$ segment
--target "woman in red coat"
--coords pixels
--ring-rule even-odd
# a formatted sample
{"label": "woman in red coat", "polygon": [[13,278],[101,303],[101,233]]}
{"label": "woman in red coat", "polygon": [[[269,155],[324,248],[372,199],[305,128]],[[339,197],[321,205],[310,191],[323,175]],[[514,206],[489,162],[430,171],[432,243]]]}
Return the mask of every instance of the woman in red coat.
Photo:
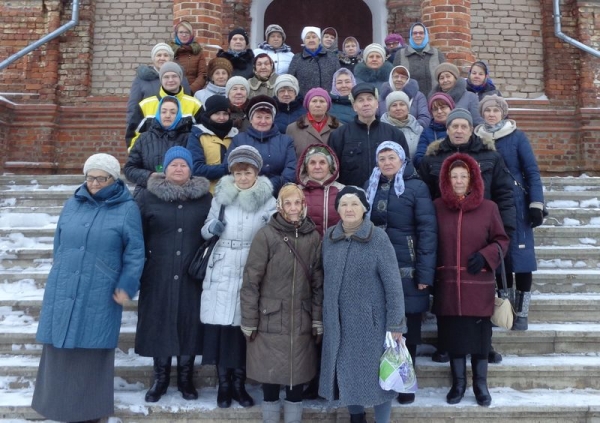
{"label": "woman in red coat", "polygon": [[438,248],[433,310],[438,320],[438,340],[441,349],[449,351],[453,383],[447,397],[448,404],[458,404],[463,397],[466,389],[466,355],[470,353],[473,376],[473,389],[478,404],[484,406],[491,405],[491,398],[487,386],[488,353],[490,349],[492,325],[490,319],[494,309],[495,287],[495,269],[499,266],[501,258],[497,245],[501,247],[504,254],[508,249],[509,242],[496,203],[483,199],[484,189],[479,164],[469,155],[458,153],[447,158],[443,163],[440,174],[440,185],[441,197],[434,201],[438,223]]}

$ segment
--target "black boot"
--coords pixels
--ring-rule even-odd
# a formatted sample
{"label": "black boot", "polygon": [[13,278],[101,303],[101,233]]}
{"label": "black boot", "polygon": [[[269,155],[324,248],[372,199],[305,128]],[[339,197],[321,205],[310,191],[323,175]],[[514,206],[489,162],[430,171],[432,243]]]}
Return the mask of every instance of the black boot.
{"label": "black boot", "polygon": [[478,405],[483,406],[489,406],[492,400],[487,385],[487,381],[488,363],[485,357],[477,356],[472,356],[471,360],[473,377],[473,389]]}
{"label": "black boot", "polygon": [[502,362],[502,355],[494,350],[492,346],[488,354],[488,363],[493,364],[498,364]]}
{"label": "black boot", "polygon": [[219,408],[228,408],[231,406],[232,398],[232,382],[231,382],[233,370],[228,368],[223,367],[219,365],[217,366],[218,378],[219,386],[218,387],[217,404]]}
{"label": "black boot", "polygon": [[145,402],[157,402],[166,392],[170,381],[171,361],[171,357],[154,357],[154,382],[151,388],[147,392],[145,396]]}
{"label": "black boot", "polygon": [[232,392],[232,398],[240,404],[244,408],[253,406],[254,402],[251,396],[247,393],[245,388],[246,376],[246,371],[245,367],[241,367],[233,370],[232,385],[233,385]]}
{"label": "black boot", "polygon": [[432,361],[440,363],[445,363],[450,361],[450,357],[448,353],[449,352],[442,351],[438,349],[433,353],[432,357]]}
{"label": "black boot", "polygon": [[177,356],[178,363],[177,366],[177,382],[178,390],[182,393],[182,397],[186,400],[193,400],[198,399],[198,393],[194,385],[193,379],[194,373],[194,366],[195,356]]}
{"label": "black boot", "polygon": [[350,422],[353,423],[367,423],[366,417],[366,413],[361,413],[363,414],[350,414]]}
{"label": "black boot", "polygon": [[302,394],[302,399],[307,400],[313,400],[318,398],[319,397],[318,393],[319,385],[319,375],[317,374],[309,383],[305,389]]}
{"label": "black boot", "polygon": [[[397,397],[397,402],[404,405],[413,403],[415,399],[415,393],[399,393]],[[416,370],[416,358],[417,344],[407,344],[406,346],[408,350],[412,360],[413,366]]]}
{"label": "black boot", "polygon": [[451,372],[453,381],[452,386],[450,390],[447,395],[447,404],[458,404],[462,399],[464,395],[466,388],[466,356],[456,358],[454,357],[450,359]]}

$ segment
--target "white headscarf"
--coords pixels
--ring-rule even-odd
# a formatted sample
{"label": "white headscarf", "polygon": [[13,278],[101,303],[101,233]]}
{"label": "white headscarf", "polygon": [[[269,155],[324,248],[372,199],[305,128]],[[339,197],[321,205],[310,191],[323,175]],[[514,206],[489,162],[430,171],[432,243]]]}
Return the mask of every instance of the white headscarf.
{"label": "white headscarf", "polygon": [[402,162],[402,165],[400,169],[396,174],[394,180],[394,188],[395,194],[399,197],[403,194],[405,187],[403,175],[406,165],[406,155],[402,147],[397,143],[393,141],[384,141],[377,148],[375,157],[376,163],[368,183],[367,194],[367,200],[371,206],[371,210],[373,210],[373,204],[381,176],[381,171],[378,165],[378,155],[382,150],[389,149],[395,152],[399,157]]}

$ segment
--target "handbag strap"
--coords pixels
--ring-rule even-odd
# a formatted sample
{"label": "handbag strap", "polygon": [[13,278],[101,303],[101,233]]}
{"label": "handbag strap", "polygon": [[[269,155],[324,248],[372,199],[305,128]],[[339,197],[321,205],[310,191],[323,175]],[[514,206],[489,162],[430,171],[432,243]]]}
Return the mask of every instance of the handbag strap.
{"label": "handbag strap", "polygon": [[218,216],[218,220],[222,222],[223,222],[224,215],[225,205],[222,204],[220,207],[219,215]]}
{"label": "handbag strap", "polygon": [[310,281],[311,280],[312,272],[310,272],[309,268],[305,262],[296,249],[290,241],[287,235],[276,229],[276,231],[280,233],[283,237],[283,241],[286,243],[297,259],[301,265],[304,271],[308,281]]}
{"label": "handbag strap", "polygon": [[503,250],[499,243],[496,243],[499,252],[501,265],[500,263],[500,271],[501,275],[502,285],[504,292],[507,292],[508,288],[507,287],[507,283],[505,267]]}

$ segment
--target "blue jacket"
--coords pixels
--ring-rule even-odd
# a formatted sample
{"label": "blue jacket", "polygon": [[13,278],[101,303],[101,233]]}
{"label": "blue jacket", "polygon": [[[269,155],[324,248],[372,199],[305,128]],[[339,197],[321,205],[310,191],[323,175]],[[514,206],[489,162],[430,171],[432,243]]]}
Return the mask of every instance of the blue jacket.
{"label": "blue jacket", "polygon": [[288,104],[279,101],[276,96],[274,98],[277,105],[277,113],[274,119],[274,123],[278,128],[280,133],[285,134],[288,125],[295,122],[307,112],[303,105],[303,95],[298,95],[295,99]]}
{"label": "blue jacket", "polygon": [[413,158],[413,162],[414,166],[418,169],[421,163],[421,161],[425,155],[430,144],[437,140],[441,140],[445,139],[447,134],[446,130],[447,130],[445,123],[443,124],[436,122],[432,119],[428,127],[424,128],[423,132],[422,132],[417,146],[417,150]]}
{"label": "blue jacket", "polygon": [[[96,201],[83,184],[65,204],[58,222],[54,239],[54,261],[46,285],[36,340],[41,343],[51,344],[57,348],[69,348],[112,349],[117,347],[121,321],[122,307],[113,300],[113,294],[116,288],[124,290],[132,299],[138,290],[145,257],[140,212],[127,187],[120,180],[115,183],[113,194],[106,201]],[[112,185],[104,189],[111,189]]]}
{"label": "blue jacket", "polygon": [[328,114],[335,117],[344,124],[350,123],[355,119],[356,113],[353,108],[349,96],[345,96],[335,95],[330,93],[332,104]]}

